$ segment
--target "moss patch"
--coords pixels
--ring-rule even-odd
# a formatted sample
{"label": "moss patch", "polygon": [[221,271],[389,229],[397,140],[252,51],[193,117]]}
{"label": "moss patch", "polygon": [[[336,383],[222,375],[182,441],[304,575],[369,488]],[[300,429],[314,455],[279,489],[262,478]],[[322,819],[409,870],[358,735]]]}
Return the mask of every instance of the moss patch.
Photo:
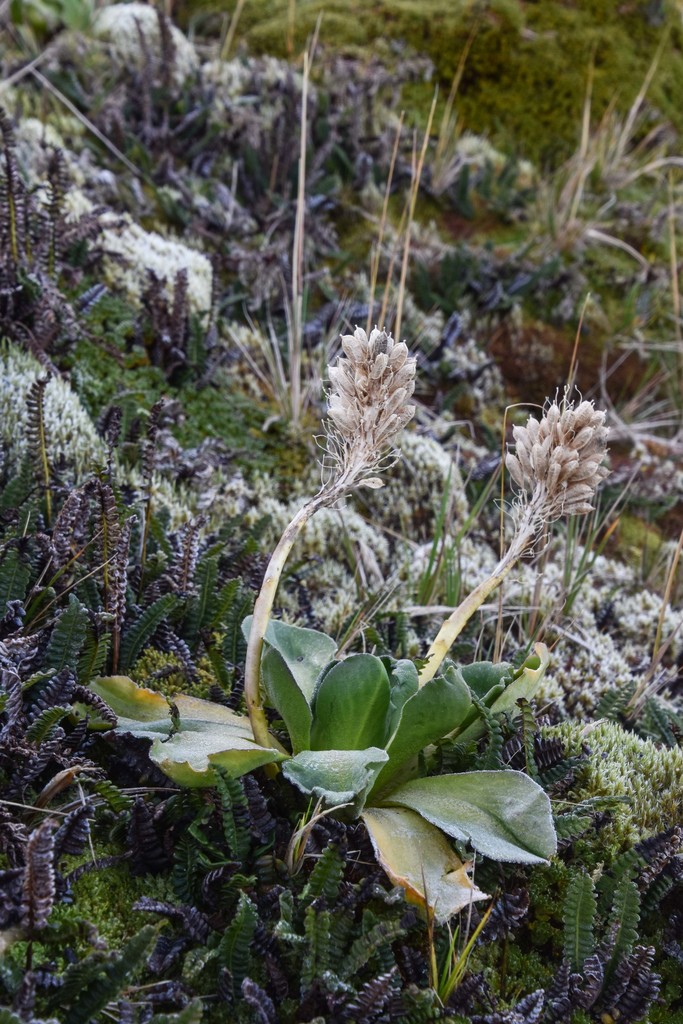
{"label": "moss patch", "polygon": [[[300,53],[322,11],[321,40],[336,49],[377,49],[383,39],[401,39],[433,59],[442,85],[449,86],[471,32],[475,33],[460,88],[458,108],[467,129],[489,133],[504,146],[544,164],[560,161],[577,147],[577,127],[585,97],[588,67],[594,55],[593,114],[596,122],[615,98],[618,110],[627,111],[640,88],[660,42],[669,33],[649,98],[663,116],[679,126],[683,120],[683,59],[679,10],[672,0],[656,4],[641,0],[622,6],[607,0],[524,2],[520,0],[493,0],[475,5],[469,0],[384,0],[372,4],[364,0],[314,0],[296,5],[294,22],[290,22],[288,0],[253,0],[241,14],[239,33],[254,51],[283,55]],[[424,93],[432,91],[423,84],[418,87]]]}

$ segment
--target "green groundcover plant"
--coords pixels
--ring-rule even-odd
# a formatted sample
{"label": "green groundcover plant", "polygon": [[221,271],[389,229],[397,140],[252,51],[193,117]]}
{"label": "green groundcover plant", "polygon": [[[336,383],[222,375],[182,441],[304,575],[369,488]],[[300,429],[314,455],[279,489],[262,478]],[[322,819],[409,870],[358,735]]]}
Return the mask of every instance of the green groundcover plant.
{"label": "green groundcover plant", "polygon": [[378,859],[390,878],[441,922],[472,902],[488,898],[473,881],[470,862],[455,854],[452,838],[490,859],[530,864],[546,862],[557,850],[549,797],[531,777],[514,769],[433,775],[431,754],[444,740],[466,745],[478,739],[490,714],[516,715],[519,700],[532,698],[548,663],[548,650],[540,644],[520,667],[484,662],[458,667],[446,655],[470,617],[532,545],[546,523],[562,515],[587,513],[596,486],[606,474],[604,416],[587,401],[575,406],[567,397],[549,404],[539,422],[531,416],[526,426],[514,428],[516,450],[506,462],[519,493],[512,509],[515,528],[510,545],[494,570],[445,620],[424,661],[399,660],[362,653],[336,660],[337,644],[328,635],[271,619],[274,597],[288,555],[300,530],[318,509],[335,503],[359,486],[381,487],[379,475],[397,455],[390,443],[412,416],[415,360],[383,330],[357,331],[342,339],[343,354],[330,372],[331,387],[327,433],[328,478],[317,495],[303,506],[286,529],[271,558],[253,613],[242,625],[248,641],[245,672],[246,715],[182,694],[170,700],[121,676],[102,678],[90,684],[118,715],[117,729],[153,740],[149,756],[173,781],[186,786],[212,786],[219,768],[235,778],[258,768],[281,775],[328,813],[364,820]]}

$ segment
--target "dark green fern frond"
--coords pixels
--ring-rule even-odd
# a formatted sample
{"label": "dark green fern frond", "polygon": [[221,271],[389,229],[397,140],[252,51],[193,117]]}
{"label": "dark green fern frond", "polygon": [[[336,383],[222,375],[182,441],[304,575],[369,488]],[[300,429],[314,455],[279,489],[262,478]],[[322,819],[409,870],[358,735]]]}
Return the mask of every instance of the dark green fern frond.
{"label": "dark green fern frond", "polygon": [[156,1014],[150,1019],[149,1024],[200,1024],[203,1019],[203,1005],[200,999],[196,999],[191,1002],[182,1010],[176,1013],[164,1014]]}
{"label": "dark green fern frond", "polygon": [[475,697],[473,701],[485,723],[487,744],[477,760],[476,765],[480,770],[497,770],[503,767],[503,759],[502,754],[504,742],[503,732],[499,718],[490,711],[488,707]]}
{"label": "dark green fern frond", "polygon": [[371,960],[379,956],[380,962],[387,962],[387,969],[391,968],[395,963],[390,945],[405,934],[405,930],[399,922],[391,921],[381,921],[373,925],[353,942],[344,966],[343,977],[350,978]]}
{"label": "dark green fern frond", "polygon": [[220,965],[228,969],[232,980],[233,997],[237,999],[243,980],[250,973],[251,945],[258,921],[258,914],[255,906],[246,894],[242,893],[239,899],[237,910],[231,923],[226,930],[217,948],[217,955]]}
{"label": "dark green fern frond", "polygon": [[602,697],[595,712],[597,718],[603,718],[615,721],[624,713],[630,700],[633,696],[637,685],[635,681],[627,684],[620,687],[608,690]]}
{"label": "dark green fern frond", "polygon": [[638,927],[640,916],[640,894],[635,883],[625,876],[621,881],[615,893],[613,905],[607,928],[607,941],[611,951],[610,961],[605,972],[606,980],[610,979],[615,968],[622,958],[630,954],[639,938]]}
{"label": "dark green fern frond", "polygon": [[301,898],[304,903],[309,903],[323,896],[328,903],[332,903],[338,895],[344,870],[344,864],[336,845],[330,842],[317,861],[302,894]]}
{"label": "dark green fern frond", "polygon": [[160,625],[176,611],[182,603],[180,598],[174,594],[166,594],[159,598],[145,610],[135,623],[126,630],[121,644],[120,661],[120,669],[125,670],[131,667],[141,652],[144,646],[151,638]]}
{"label": "dark green fern frond", "polygon": [[93,791],[106,802],[116,815],[126,810],[130,810],[133,805],[133,801],[131,797],[124,793],[109,779],[105,779],[94,782],[92,785]]}
{"label": "dark green fern frond", "polygon": [[593,932],[597,905],[595,890],[592,880],[585,872],[577,872],[572,877],[569,883],[563,909],[564,937],[565,956],[575,970],[580,970],[584,962],[594,952],[594,936]]}
{"label": "dark green fern frond", "polygon": [[535,781],[539,781],[539,773],[535,758],[535,740],[538,733],[538,726],[536,720],[534,706],[527,700],[522,698],[516,702],[521,711],[520,724],[522,743],[525,754],[526,768],[528,773]]}
{"label": "dark green fern frond", "polygon": [[39,745],[45,741],[55,726],[61,722],[71,711],[71,707],[53,706],[45,709],[33,720],[26,730],[25,737],[27,741]]}
{"label": "dark green fern frond", "polygon": [[61,615],[53,629],[46,655],[46,664],[57,671],[67,666],[75,670],[79,662],[79,656],[85,642],[88,628],[88,611],[72,593],[66,608]]}
{"label": "dark green fern frond", "polygon": [[329,969],[331,914],[330,910],[319,910],[312,905],[305,910],[304,925],[304,931],[306,939],[306,949],[303,959],[301,970],[301,990],[304,994],[310,989],[314,981]]}
{"label": "dark green fern frond", "polygon": [[54,995],[50,1001],[50,1009],[66,1009],[65,1018],[72,1024],[87,1024],[129,983],[142,964],[157,933],[156,926],[149,925],[144,927],[125,945],[120,954],[114,954],[104,957],[99,953],[95,953],[68,967],[64,974],[64,984]]}
{"label": "dark green fern frond", "polygon": [[638,730],[647,737],[671,747],[683,744],[683,715],[672,707],[667,706],[655,696],[647,699],[644,704],[642,717],[638,723]]}
{"label": "dark green fern frond", "polygon": [[78,661],[78,679],[81,684],[86,685],[94,678],[100,675],[104,672],[111,643],[111,636],[103,630],[104,629],[96,622],[89,627]]}
{"label": "dark green fern frond", "polygon": [[216,786],[221,804],[223,831],[230,853],[240,861],[244,861],[251,847],[250,822],[247,799],[240,780],[230,778],[226,772],[219,769],[216,773]]}
{"label": "dark green fern frond", "polygon": [[45,499],[46,520],[49,525],[52,519],[52,497],[51,488],[52,470],[49,458],[47,433],[45,421],[45,410],[44,406],[45,392],[49,380],[49,376],[43,376],[36,379],[31,386],[27,394],[26,403],[28,415],[27,426],[27,436],[31,450],[37,465],[39,478],[43,487]]}
{"label": "dark green fern frond", "polygon": [[215,556],[201,559],[197,567],[196,575],[195,592],[188,602],[187,610],[183,620],[182,631],[183,638],[195,649],[200,638],[200,630],[208,624],[214,614],[217,601],[216,593],[219,559]]}
{"label": "dark green fern frond", "polygon": [[5,609],[9,601],[24,601],[31,576],[31,568],[25,561],[17,548],[12,548],[7,549],[0,565],[0,608]]}

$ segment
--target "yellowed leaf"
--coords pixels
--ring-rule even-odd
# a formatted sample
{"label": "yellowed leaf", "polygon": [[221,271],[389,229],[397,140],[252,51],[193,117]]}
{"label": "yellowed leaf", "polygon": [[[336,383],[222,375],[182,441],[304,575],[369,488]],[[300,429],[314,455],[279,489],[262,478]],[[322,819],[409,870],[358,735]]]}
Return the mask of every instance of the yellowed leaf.
{"label": "yellowed leaf", "polygon": [[408,900],[428,909],[440,923],[445,922],[454,914],[476,901],[490,898],[473,884],[462,861],[457,857],[443,833],[411,809],[393,808],[367,808],[361,815],[368,829],[378,861],[392,881],[404,888]]}

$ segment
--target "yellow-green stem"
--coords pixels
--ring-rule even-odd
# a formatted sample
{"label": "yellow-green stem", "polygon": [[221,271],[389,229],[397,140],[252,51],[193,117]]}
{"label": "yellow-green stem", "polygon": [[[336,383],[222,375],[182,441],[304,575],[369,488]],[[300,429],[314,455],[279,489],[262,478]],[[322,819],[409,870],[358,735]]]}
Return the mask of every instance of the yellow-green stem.
{"label": "yellow-green stem", "polygon": [[265,634],[269,622],[276,593],[285,564],[296,538],[308,520],[325,502],[322,494],[317,496],[299,510],[285,530],[271,556],[260,591],[255,603],[245,660],[245,700],[254,738],[260,745],[267,747],[274,745],[269,734],[267,721],[261,698],[260,687],[260,676],[261,660]]}
{"label": "yellow-green stem", "polygon": [[427,654],[427,661],[419,674],[419,685],[422,686],[435,676],[453,644],[471,617],[484,602],[500,585],[522,555],[533,542],[535,534],[535,510],[533,506],[529,506],[511,545],[490,576],[477,586],[443,623]]}

